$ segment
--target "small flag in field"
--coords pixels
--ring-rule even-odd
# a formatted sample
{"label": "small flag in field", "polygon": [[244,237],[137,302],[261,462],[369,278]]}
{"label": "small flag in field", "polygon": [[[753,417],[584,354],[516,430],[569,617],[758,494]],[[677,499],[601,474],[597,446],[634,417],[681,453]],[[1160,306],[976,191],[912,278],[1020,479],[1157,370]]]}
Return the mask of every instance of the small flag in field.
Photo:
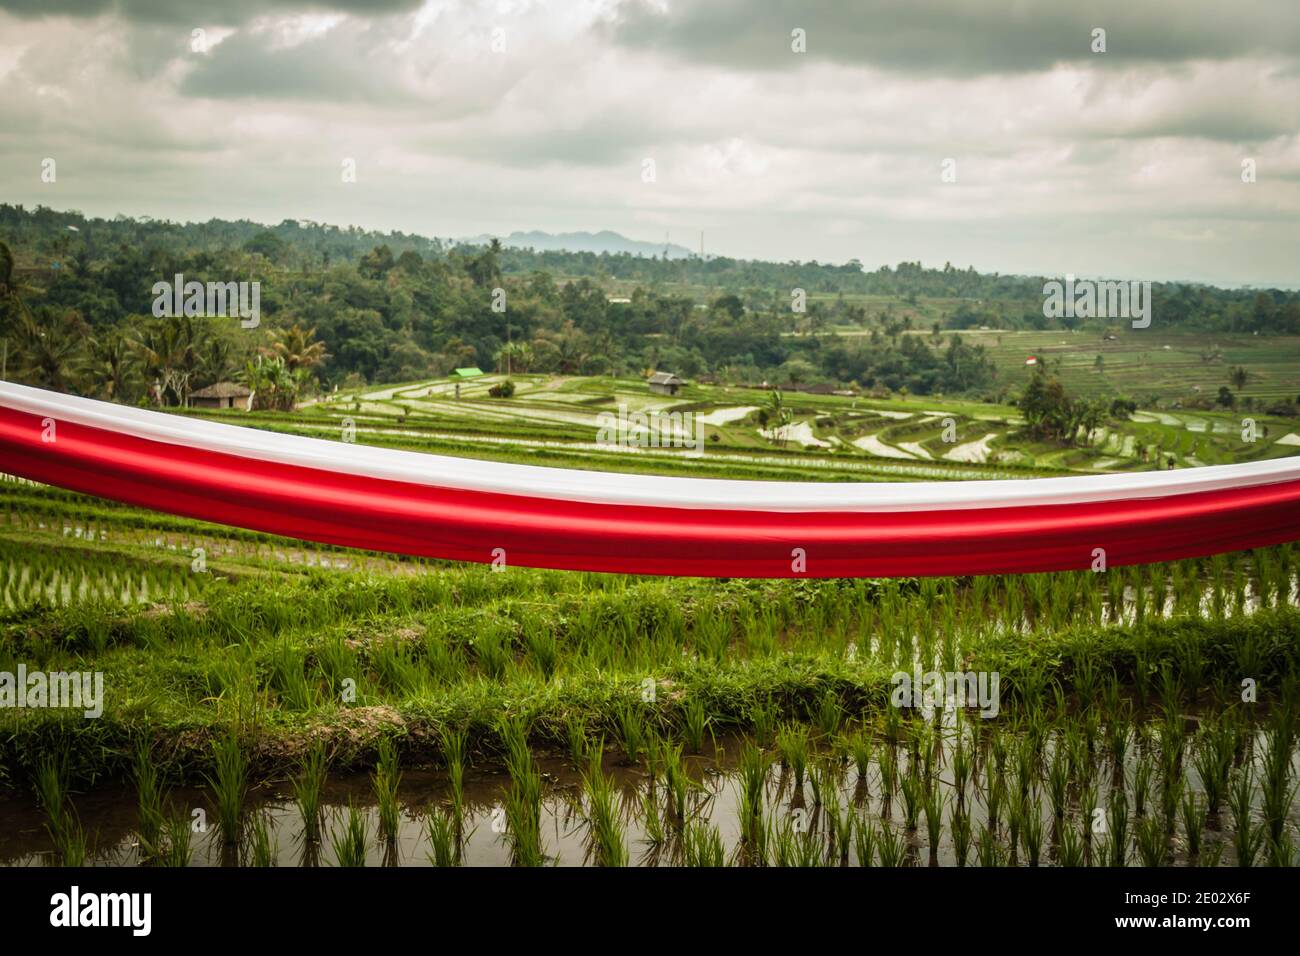
{"label": "small flag in field", "polygon": [[1029,356],[1025,361],[1025,365],[1034,365],[1038,364],[1038,360],[1036,356]]}

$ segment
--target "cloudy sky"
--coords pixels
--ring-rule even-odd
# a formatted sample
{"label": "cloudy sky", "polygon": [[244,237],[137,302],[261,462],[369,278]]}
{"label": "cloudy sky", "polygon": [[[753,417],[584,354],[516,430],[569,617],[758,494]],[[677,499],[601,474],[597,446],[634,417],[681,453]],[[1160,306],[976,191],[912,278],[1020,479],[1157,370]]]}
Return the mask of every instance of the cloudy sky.
{"label": "cloudy sky", "polygon": [[[999,271],[1300,286],[1300,5],[1294,0],[858,0],[562,0],[483,3],[400,0],[0,0],[0,200],[110,216],[120,213],[176,219],[296,218],[436,235],[613,229],[635,238],[672,241],[736,256],[881,264],[915,259]],[[56,182],[41,182],[43,159],[56,160]],[[1096,29],[1105,29],[1105,52],[1094,52]],[[1254,163],[1256,182],[1242,182],[1246,160]],[[355,160],[356,182],[343,182],[348,159]]]}

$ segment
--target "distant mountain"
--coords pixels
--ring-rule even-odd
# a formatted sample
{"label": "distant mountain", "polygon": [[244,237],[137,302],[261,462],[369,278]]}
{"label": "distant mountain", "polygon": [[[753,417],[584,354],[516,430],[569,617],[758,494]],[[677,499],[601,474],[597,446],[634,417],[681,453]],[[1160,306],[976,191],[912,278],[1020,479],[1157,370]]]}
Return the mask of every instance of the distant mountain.
{"label": "distant mountain", "polygon": [[598,232],[576,232],[553,234],[542,231],[514,232],[507,237],[496,237],[486,234],[462,240],[468,243],[479,245],[485,244],[493,238],[498,238],[504,246],[520,248],[531,248],[537,251],[561,251],[640,255],[650,257],[666,256],[671,259],[687,258],[694,254],[689,248],[679,245],[630,239],[613,231],[603,230]]}

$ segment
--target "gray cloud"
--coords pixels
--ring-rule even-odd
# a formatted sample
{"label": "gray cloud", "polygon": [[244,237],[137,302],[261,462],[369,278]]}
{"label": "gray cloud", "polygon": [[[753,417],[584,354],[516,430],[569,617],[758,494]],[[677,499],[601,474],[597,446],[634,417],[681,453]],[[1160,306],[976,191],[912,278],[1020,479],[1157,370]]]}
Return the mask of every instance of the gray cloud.
{"label": "gray cloud", "polygon": [[[300,218],[437,235],[613,229],[638,238],[696,243],[703,229],[710,251],[777,259],[952,262],[992,271],[1268,282],[1294,276],[1300,240],[1300,73],[1294,16],[1280,3],[1128,5],[1102,0],[1084,12],[1040,1],[871,0],[844,11],[838,4],[726,0],[656,9],[633,1],[612,9],[607,0],[523,0],[504,5],[461,0],[415,3],[243,3],[92,3],[76,5],[0,0],[0,195],[11,202],[169,218]],[[1092,25],[1108,28],[1108,54],[1086,52]],[[789,30],[808,30],[808,54],[789,53]],[[58,159],[58,183],[39,181],[41,157]],[[357,160],[358,183],[340,183],[343,157]],[[206,52],[189,46],[194,26],[210,27]],[[1239,181],[1245,157],[1258,160],[1259,182]],[[958,182],[940,182],[940,162],[955,159]],[[657,163],[654,183],[640,176],[644,157]],[[505,30],[505,50],[489,48],[495,29]]]}
{"label": "gray cloud", "polygon": [[[627,47],[665,52],[685,60],[747,70],[790,70],[819,58],[904,72],[944,75],[1000,74],[1044,70],[1061,63],[1087,63],[1099,66],[1135,62],[1172,62],[1270,53],[1294,58],[1300,52],[1300,22],[1293,0],[1183,0],[1141,4],[1126,0],[1091,0],[1086,4],[1069,4],[1054,0],[901,0],[712,0],[708,3],[674,3],[667,8],[642,0],[626,0],[606,19],[602,27],[608,36]],[[807,54],[792,54],[791,33],[796,27],[806,32]],[[1106,29],[1107,53],[1091,52],[1092,29]]]}
{"label": "gray cloud", "polygon": [[212,0],[0,0],[0,10],[22,18],[67,17],[91,18],[109,14],[124,22],[151,24],[239,25],[255,17],[279,13],[338,12],[366,16],[376,16],[415,9],[420,6],[421,0],[221,0],[217,3]]}
{"label": "gray cloud", "polygon": [[386,102],[390,106],[410,105],[414,100],[390,68],[390,57],[383,28],[350,21],[323,34],[285,48],[277,48],[277,37],[270,33],[238,32],[215,46],[209,54],[192,59],[193,67],[179,86],[182,96],[237,98]]}

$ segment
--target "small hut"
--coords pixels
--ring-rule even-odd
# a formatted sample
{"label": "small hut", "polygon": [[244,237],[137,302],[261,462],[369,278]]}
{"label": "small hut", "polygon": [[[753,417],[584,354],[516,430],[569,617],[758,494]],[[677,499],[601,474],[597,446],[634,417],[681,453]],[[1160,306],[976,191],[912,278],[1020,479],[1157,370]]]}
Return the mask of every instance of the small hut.
{"label": "small hut", "polygon": [[676,396],[681,387],[685,384],[683,380],[674,374],[665,372],[657,372],[650,377],[648,381],[649,388],[652,392],[672,396]]}
{"label": "small hut", "polygon": [[219,382],[191,393],[189,403],[190,407],[222,409],[246,408],[251,391],[242,385],[230,382]]}

